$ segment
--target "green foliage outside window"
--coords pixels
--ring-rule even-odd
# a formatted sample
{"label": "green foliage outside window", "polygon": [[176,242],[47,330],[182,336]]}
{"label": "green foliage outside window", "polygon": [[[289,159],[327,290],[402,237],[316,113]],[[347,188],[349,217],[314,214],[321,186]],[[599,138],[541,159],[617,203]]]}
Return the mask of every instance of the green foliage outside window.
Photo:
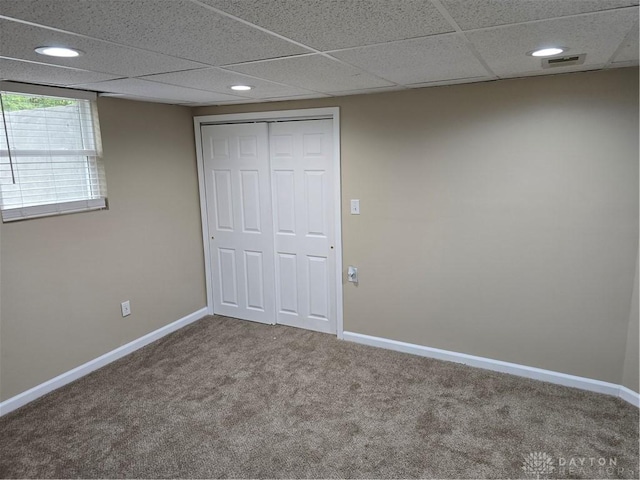
{"label": "green foliage outside window", "polygon": [[43,108],[62,106],[66,106],[74,104],[74,100],[61,99],[46,97],[29,96],[25,95],[3,94],[2,97],[2,104],[5,112],[29,110]]}

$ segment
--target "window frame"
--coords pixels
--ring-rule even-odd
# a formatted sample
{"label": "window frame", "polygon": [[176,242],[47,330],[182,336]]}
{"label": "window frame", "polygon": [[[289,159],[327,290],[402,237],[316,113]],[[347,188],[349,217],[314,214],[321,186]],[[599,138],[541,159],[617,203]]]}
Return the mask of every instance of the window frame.
{"label": "window frame", "polygon": [[[92,177],[103,170],[101,138],[97,107],[97,93],[93,92],[56,87],[0,81],[0,92],[61,98],[73,100],[84,100],[90,102],[90,113],[95,149],[62,151],[51,154],[51,150],[36,149],[19,151],[21,156],[36,156],[49,157],[58,155],[87,156],[86,183],[90,191],[93,187]],[[102,181],[98,180],[99,195],[70,201],[65,200],[46,203],[37,205],[0,207],[2,223],[52,216],[91,211],[108,209],[108,202],[106,186],[106,178]],[[10,159],[12,150],[7,133],[7,129],[3,110],[0,122],[0,134],[6,137],[7,149],[0,152],[3,163],[8,157],[12,170],[14,160]],[[81,131],[88,122],[82,116],[79,120]]]}

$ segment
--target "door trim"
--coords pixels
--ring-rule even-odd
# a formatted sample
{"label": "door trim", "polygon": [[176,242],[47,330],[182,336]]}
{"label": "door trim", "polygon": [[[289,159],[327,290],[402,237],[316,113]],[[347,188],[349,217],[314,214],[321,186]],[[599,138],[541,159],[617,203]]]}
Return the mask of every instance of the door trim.
{"label": "door trim", "polygon": [[335,239],[334,237],[336,270],[335,280],[336,284],[336,329],[338,338],[342,340],[343,336],[342,242],[341,221],[341,197],[340,122],[339,107],[319,108],[242,113],[236,114],[194,116],[194,125],[199,192],[202,228],[202,233],[205,268],[205,280],[207,296],[207,310],[209,314],[213,315],[213,291],[211,265],[211,253],[209,247],[209,229],[207,213],[207,201],[206,197],[201,127],[205,125],[236,123],[289,121],[296,120],[310,120],[331,119],[333,131],[333,179],[335,187],[334,192],[334,205]]}

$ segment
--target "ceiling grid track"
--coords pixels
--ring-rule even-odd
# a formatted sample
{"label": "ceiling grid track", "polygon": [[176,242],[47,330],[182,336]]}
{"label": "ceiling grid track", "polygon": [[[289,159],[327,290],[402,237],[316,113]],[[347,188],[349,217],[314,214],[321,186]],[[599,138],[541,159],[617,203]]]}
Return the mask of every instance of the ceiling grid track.
{"label": "ceiling grid track", "polygon": [[[310,0],[284,1],[173,0],[160,10],[153,3],[133,0],[107,0],[79,3],[72,0],[0,0],[0,80],[82,89],[135,100],[188,105],[220,105],[332,97],[471,83],[502,79],[638,66],[638,0],[615,0],[550,2],[467,0],[390,0],[364,5],[356,0],[341,0],[327,8],[326,3]],[[550,69],[530,53],[546,46],[561,46],[567,49],[556,57],[584,55],[584,62],[568,62]],[[85,53],[74,59],[43,57],[33,50],[45,46],[68,47]],[[252,89],[238,93],[229,87],[245,84]]]}

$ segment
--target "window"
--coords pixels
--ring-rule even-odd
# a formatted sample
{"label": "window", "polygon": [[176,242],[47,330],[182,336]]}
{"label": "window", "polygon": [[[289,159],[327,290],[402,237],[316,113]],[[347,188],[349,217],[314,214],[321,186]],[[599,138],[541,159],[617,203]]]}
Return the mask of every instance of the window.
{"label": "window", "polygon": [[106,182],[101,157],[101,146],[95,94],[58,88],[30,86],[0,81],[0,108],[2,115],[0,127],[0,207],[3,222],[82,211],[102,209],[107,207]]}

